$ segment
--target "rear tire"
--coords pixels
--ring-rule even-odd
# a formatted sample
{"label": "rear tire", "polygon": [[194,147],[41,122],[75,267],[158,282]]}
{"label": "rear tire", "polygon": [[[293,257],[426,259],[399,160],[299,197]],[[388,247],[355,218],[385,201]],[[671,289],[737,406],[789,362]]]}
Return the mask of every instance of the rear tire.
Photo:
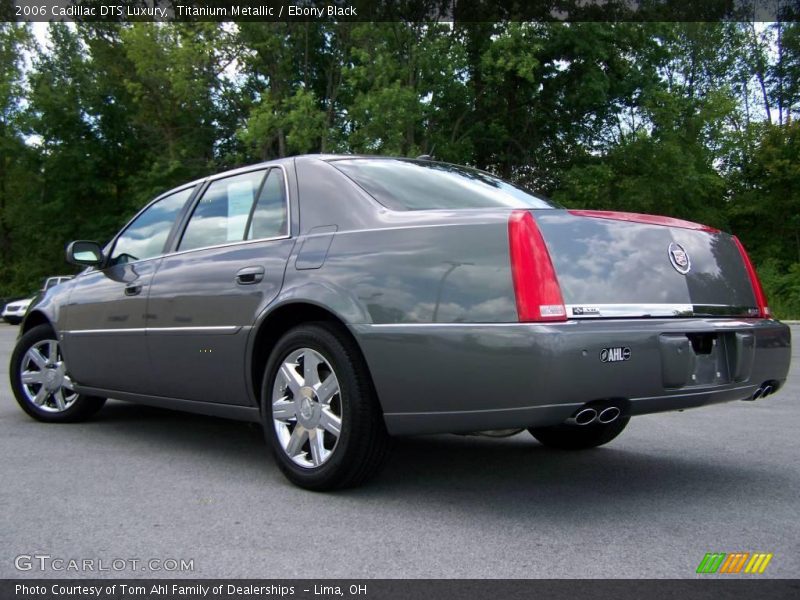
{"label": "rear tire", "polygon": [[577,425],[561,424],[554,426],[528,429],[532,436],[542,444],[548,447],[566,450],[579,450],[597,447],[610,442],[622,432],[628,424],[630,417],[620,417],[610,423],[606,424]]}
{"label": "rear tire", "polygon": [[43,422],[75,422],[85,420],[103,407],[106,399],[82,395],[75,392],[59,347],[57,336],[49,325],[43,324],[32,328],[19,339],[12,354],[9,369],[11,386],[18,404],[30,417]]}
{"label": "rear tire", "polygon": [[339,328],[325,321],[296,326],[278,341],[268,361],[262,387],[262,416],[265,436],[280,469],[291,482],[306,489],[324,491],[358,486],[376,474],[388,455],[390,440],[366,364],[353,340]]}

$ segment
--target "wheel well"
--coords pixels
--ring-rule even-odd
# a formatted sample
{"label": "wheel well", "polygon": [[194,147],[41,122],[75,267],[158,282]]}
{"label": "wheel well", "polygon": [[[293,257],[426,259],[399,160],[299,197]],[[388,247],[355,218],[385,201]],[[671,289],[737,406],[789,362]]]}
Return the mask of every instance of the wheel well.
{"label": "wheel well", "polygon": [[44,324],[51,325],[51,324],[47,317],[42,313],[38,311],[35,311],[27,315],[22,325],[22,333],[25,333],[36,326]]}
{"label": "wheel well", "polygon": [[[254,342],[251,366],[251,374],[256,400],[260,402],[264,373],[269,356],[277,341],[290,329],[301,324],[311,322],[326,322],[334,325],[351,338],[360,352],[360,347],[350,331],[342,320],[331,312],[319,306],[306,303],[292,303],[280,307],[273,311],[260,326]],[[362,354],[361,359],[366,363]]]}

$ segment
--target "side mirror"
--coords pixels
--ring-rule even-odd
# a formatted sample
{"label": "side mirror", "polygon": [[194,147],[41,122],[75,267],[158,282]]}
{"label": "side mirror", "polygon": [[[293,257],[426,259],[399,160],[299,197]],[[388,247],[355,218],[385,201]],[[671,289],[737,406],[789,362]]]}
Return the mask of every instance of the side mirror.
{"label": "side mirror", "polygon": [[91,241],[73,241],[66,247],[66,259],[69,263],[81,266],[99,266],[104,260],[102,249],[98,243]]}

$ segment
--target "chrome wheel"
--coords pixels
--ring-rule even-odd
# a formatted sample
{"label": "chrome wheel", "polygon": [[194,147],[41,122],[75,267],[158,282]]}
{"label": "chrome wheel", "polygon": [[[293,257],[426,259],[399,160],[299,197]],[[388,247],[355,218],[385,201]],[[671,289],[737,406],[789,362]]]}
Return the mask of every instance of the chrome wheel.
{"label": "chrome wheel", "polygon": [[295,464],[307,468],[317,467],[325,463],[332,455],[338,443],[342,427],[342,411],[339,382],[329,362],[318,352],[309,348],[301,348],[290,353],[282,362],[275,377],[272,393],[272,418],[279,443],[285,453]]}
{"label": "chrome wheel", "polygon": [[24,355],[20,365],[20,380],[23,393],[28,401],[43,411],[53,413],[60,413],[71,407],[80,396],[74,389],[73,383],[66,373],[66,368],[60,350],[58,341],[47,339],[38,342],[31,346]]}

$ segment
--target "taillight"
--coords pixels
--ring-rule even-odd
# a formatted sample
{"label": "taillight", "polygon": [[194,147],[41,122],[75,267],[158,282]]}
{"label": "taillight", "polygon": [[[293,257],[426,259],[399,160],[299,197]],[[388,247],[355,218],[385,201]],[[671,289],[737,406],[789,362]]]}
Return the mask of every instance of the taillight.
{"label": "taillight", "polygon": [[733,239],[738,249],[749,276],[751,284],[759,311],[759,316],[763,318],[770,318],[771,316],[766,297],[756,271],[743,245],[737,237],[733,235]]}
{"label": "taillight", "polygon": [[566,321],[566,311],[558,282],[549,253],[540,231],[531,213],[526,210],[513,210],[508,222],[511,267],[517,306],[518,317],[521,322],[538,321]]}

